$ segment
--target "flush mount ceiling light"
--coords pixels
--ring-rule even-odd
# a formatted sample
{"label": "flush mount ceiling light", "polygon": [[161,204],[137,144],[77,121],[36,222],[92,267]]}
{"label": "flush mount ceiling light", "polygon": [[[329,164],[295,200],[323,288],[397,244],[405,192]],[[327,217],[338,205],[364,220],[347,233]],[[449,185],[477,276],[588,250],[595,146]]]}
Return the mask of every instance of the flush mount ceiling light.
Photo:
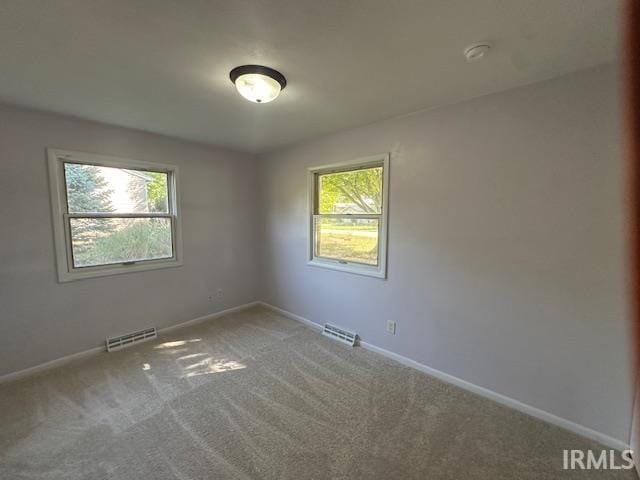
{"label": "flush mount ceiling light", "polygon": [[281,73],[269,67],[257,65],[244,65],[234,68],[230,73],[230,78],[241,95],[248,100],[255,103],[267,103],[277,98],[281,90],[285,88],[286,84],[286,79]]}
{"label": "flush mount ceiling light", "polygon": [[479,60],[487,55],[491,48],[491,44],[484,42],[482,43],[477,43],[470,45],[464,50],[464,54],[468,62],[473,62]]}

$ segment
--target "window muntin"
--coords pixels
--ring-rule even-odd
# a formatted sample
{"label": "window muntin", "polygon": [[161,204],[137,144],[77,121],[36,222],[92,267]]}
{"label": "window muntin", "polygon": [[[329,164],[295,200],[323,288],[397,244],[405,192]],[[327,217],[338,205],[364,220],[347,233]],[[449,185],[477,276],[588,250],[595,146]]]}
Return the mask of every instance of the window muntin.
{"label": "window muntin", "polygon": [[91,154],[50,149],[49,153],[57,260],[59,280],[63,281],[180,265],[181,261],[179,210],[177,191],[177,168],[167,165],[146,163]]}
{"label": "window muntin", "polygon": [[310,169],[310,186],[311,190],[310,248],[309,263],[313,265],[386,278],[386,217],[388,166],[388,154],[380,156],[344,164]]}

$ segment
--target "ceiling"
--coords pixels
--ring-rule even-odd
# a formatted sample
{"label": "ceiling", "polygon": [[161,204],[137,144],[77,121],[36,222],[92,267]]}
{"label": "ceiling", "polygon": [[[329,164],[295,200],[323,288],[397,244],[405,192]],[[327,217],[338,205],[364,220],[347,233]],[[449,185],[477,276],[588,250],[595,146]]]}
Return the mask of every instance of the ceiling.
{"label": "ceiling", "polygon": [[[223,146],[249,152],[260,152],[398,115],[518,86],[614,60],[618,52],[617,24],[619,3],[615,0],[123,0],[1,0],[0,5],[0,102],[22,105]],[[266,64],[283,72],[289,84],[276,101],[258,106],[241,98],[227,76],[232,67],[250,63]],[[476,63],[467,63],[462,53],[467,44],[485,40],[495,44],[488,57]]]}

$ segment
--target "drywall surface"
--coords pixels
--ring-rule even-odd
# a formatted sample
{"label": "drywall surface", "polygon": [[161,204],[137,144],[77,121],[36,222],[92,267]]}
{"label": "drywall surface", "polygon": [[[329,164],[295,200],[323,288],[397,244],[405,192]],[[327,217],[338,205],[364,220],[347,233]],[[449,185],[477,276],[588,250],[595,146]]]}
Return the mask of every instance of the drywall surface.
{"label": "drywall surface", "polygon": [[[508,91],[363,127],[260,156],[263,300],[319,323],[332,322],[355,331],[368,342],[628,443],[632,405],[632,392],[624,273],[623,190],[617,66],[606,66]],[[307,265],[307,168],[380,153],[391,152],[388,280],[381,280]],[[397,321],[396,336],[384,332],[387,319]]]}
{"label": "drywall surface", "polygon": [[[256,299],[255,264],[255,161],[253,157],[146,133],[49,114],[9,107],[0,107],[0,308],[0,375],[19,370],[97,346],[108,336],[117,335],[148,326],[165,327]],[[61,284],[56,277],[46,154],[47,146],[97,153],[179,166],[184,254],[184,265],[180,267],[83,280]],[[218,289],[224,290],[221,299],[216,294]]]}

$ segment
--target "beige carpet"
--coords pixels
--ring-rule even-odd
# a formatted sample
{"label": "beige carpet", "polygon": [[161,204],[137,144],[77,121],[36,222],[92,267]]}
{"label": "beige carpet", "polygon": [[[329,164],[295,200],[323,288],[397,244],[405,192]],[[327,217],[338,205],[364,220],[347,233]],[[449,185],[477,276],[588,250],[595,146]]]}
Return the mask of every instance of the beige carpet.
{"label": "beige carpet", "polygon": [[0,387],[0,479],[297,479],[475,479],[636,478],[630,471],[561,471],[563,448],[603,448],[590,441],[501,406],[359,348],[353,348],[334,342],[295,322],[264,309],[255,308],[172,333],[156,341],[111,354],[103,354]]}

